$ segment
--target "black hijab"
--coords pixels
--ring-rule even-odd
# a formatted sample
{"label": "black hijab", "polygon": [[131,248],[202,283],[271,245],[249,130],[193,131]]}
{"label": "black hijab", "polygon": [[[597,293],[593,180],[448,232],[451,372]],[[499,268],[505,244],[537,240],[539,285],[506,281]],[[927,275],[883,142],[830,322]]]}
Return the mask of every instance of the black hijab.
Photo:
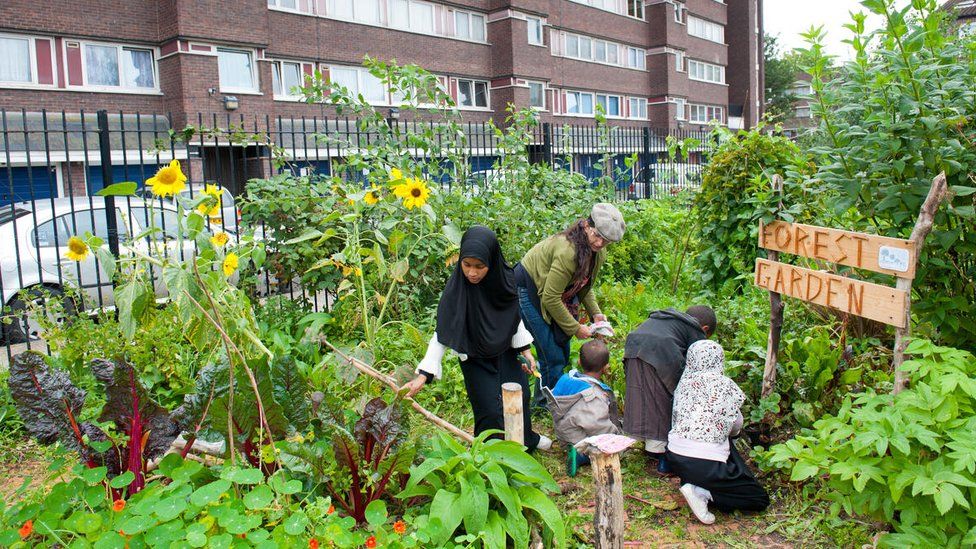
{"label": "black hijab", "polygon": [[[511,339],[517,329],[520,318],[514,271],[505,261],[495,233],[484,226],[473,226],[464,233],[461,241],[458,262],[441,296],[437,311],[437,338],[440,343],[456,351],[473,357],[488,358],[499,356],[511,346]],[[478,259],[488,267],[487,275],[477,284],[471,284],[464,275],[461,268],[461,261],[466,258]]]}

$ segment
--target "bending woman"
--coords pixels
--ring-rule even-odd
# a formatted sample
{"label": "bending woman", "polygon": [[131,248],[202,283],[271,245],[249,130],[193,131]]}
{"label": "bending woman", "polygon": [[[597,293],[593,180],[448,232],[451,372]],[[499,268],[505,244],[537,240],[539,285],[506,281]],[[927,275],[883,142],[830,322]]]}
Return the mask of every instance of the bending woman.
{"label": "bending woman", "polygon": [[[592,337],[590,329],[579,322],[579,305],[582,304],[593,321],[606,320],[591,289],[605,259],[605,248],[609,243],[619,241],[623,236],[625,225],[620,211],[610,203],[599,203],[594,206],[588,218],[580,219],[564,231],[538,243],[527,253],[515,270],[522,319],[534,338],[540,364],[541,382],[545,386],[553,389],[569,362],[571,338],[588,339]],[[544,405],[543,395],[537,390],[535,401],[539,405]]]}
{"label": "bending woman", "polygon": [[430,341],[425,356],[416,369],[417,377],[404,385],[411,397],[427,383],[441,377],[443,356],[449,347],[458,354],[467,393],[474,417],[475,436],[489,429],[505,430],[500,386],[508,381],[522,385],[525,446],[530,450],[550,448],[553,441],[532,431],[529,406],[529,391],[525,369],[518,364],[518,354],[522,355],[528,363],[527,368],[534,368],[535,362],[530,350],[532,337],[520,321],[518,300],[513,270],[505,261],[495,233],[484,226],[472,226],[462,237],[458,262],[442,294],[438,305],[436,331]]}

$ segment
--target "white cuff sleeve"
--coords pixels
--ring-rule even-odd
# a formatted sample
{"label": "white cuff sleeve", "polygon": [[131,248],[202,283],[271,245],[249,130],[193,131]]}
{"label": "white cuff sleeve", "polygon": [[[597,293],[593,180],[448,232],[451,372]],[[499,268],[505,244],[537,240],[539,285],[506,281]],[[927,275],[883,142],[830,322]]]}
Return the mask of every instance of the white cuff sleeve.
{"label": "white cuff sleeve", "polygon": [[428,344],[427,350],[424,357],[418,365],[415,371],[417,373],[422,370],[431,374],[437,379],[440,379],[442,374],[442,361],[447,348],[438,341],[436,331],[431,338]]}
{"label": "white cuff sleeve", "polygon": [[512,336],[511,347],[517,349],[529,345],[533,342],[533,338],[530,332],[525,328],[524,323],[520,320],[516,333]]}

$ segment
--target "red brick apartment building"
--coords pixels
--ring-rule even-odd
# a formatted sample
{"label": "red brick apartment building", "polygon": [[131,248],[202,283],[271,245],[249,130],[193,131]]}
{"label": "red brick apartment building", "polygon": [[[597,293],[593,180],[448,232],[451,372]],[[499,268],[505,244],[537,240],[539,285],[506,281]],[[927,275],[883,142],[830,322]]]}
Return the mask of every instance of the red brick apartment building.
{"label": "red brick apartment building", "polygon": [[0,172],[5,164],[13,186],[35,177],[55,177],[50,193],[59,195],[92,190],[94,157],[71,163],[71,135],[61,114],[106,109],[122,123],[169,125],[169,121],[151,122],[133,113],[170,113],[174,127],[197,121],[199,114],[265,119],[330,115],[328,107],[303,103],[289,91],[315,70],[363,95],[380,108],[395,107],[393,95],[359,65],[365,55],[421,65],[440,77],[468,121],[502,120],[508,103],[539,109],[543,121],[559,125],[591,122],[599,104],[613,124],[674,129],[700,129],[714,120],[734,128],[753,126],[759,120],[763,99],[761,0],[15,0],[0,1],[0,109],[5,109],[9,127],[49,124],[64,129],[63,155],[47,162],[46,173],[11,175],[11,168],[26,145],[10,137],[0,151]]}

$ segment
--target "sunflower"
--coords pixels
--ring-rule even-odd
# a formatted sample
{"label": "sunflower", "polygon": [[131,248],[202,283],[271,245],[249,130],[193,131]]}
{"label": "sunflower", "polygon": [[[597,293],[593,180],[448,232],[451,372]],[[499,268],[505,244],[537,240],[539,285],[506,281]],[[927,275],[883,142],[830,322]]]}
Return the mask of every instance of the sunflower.
{"label": "sunflower", "polygon": [[85,241],[75,235],[69,238],[67,245],[68,249],[66,256],[70,259],[79,262],[85,260],[89,252],[89,248]]}
{"label": "sunflower", "polygon": [[393,168],[390,172],[390,182],[395,184],[404,180],[404,175],[402,171],[398,168]]}
{"label": "sunflower", "polygon": [[233,253],[229,253],[225,258],[222,265],[222,269],[225,276],[230,276],[237,270],[239,263],[239,258],[237,254]]}
{"label": "sunflower", "polygon": [[220,219],[222,206],[222,191],[217,185],[207,184],[202,192],[207,198],[198,205],[197,209],[200,213],[210,217],[212,221]]}
{"label": "sunflower", "polygon": [[173,196],[182,191],[185,186],[186,178],[182,171],[178,160],[173,159],[168,166],[163,167],[158,170],[156,175],[146,180],[146,185],[151,187],[153,195],[161,197]]}
{"label": "sunflower", "polygon": [[219,232],[214,235],[209,241],[216,247],[222,247],[228,243],[229,239],[229,235],[225,232]]}
{"label": "sunflower", "polygon": [[380,189],[374,185],[364,196],[364,202],[369,205],[374,205],[380,201]]}
{"label": "sunflower", "polygon": [[394,194],[403,199],[404,206],[408,209],[418,208],[424,206],[430,194],[430,190],[422,180],[414,178],[410,178],[404,183],[394,187]]}

